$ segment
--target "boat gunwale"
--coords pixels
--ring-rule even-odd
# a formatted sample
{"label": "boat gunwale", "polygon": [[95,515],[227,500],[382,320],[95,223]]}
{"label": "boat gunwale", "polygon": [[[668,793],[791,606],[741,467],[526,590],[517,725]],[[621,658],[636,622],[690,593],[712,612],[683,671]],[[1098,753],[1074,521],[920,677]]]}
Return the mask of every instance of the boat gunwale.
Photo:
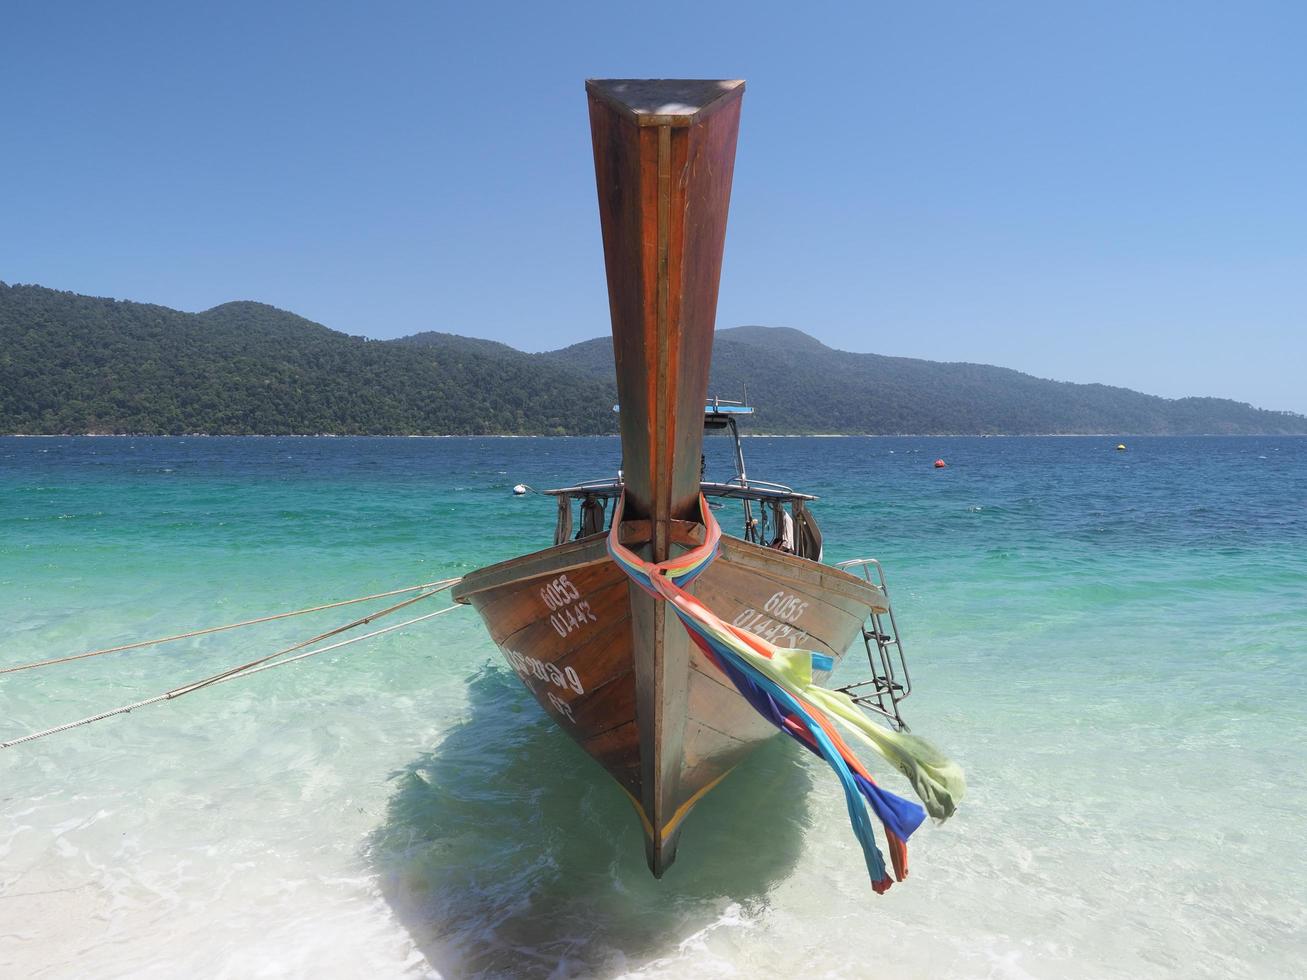
{"label": "boat gunwale", "polygon": [[[596,564],[609,559],[606,542],[607,531],[555,545],[479,568],[463,576],[462,581],[451,590],[451,598],[456,602],[467,603],[474,594],[545,574]],[[561,560],[573,555],[577,556],[574,561]],[[537,565],[541,567],[535,570],[527,570]],[[511,570],[516,574],[502,575]]]}
{"label": "boat gunwale", "polygon": [[[837,592],[850,599],[861,602],[881,612],[888,611],[889,599],[876,585],[833,565],[801,557],[757,544],[732,535],[722,534],[723,559],[734,564],[751,566],[755,570],[771,574],[776,567],[792,569],[806,577],[815,569],[831,580],[822,582],[823,591]],[[874,602],[867,598],[868,594],[876,598]]]}
{"label": "boat gunwale", "polygon": [[[489,565],[469,573],[450,593],[454,601],[467,604],[473,595],[543,575],[560,574],[568,570],[612,560],[607,552],[606,531]],[[721,560],[751,567],[755,570],[785,577],[781,569],[794,571],[799,578],[810,578],[814,570],[823,576],[822,589],[836,592],[882,613],[888,611],[889,599],[872,583],[833,565],[800,557],[752,543],[731,535],[723,534]]]}

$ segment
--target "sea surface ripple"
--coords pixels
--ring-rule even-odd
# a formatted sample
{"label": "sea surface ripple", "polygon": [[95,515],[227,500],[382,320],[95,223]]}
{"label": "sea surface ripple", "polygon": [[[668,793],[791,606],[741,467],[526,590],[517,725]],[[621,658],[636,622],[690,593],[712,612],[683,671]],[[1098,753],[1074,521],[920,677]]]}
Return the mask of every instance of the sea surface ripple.
{"label": "sea surface ripple", "polygon": [[[779,739],[758,752],[699,806],[685,827],[678,863],[660,883],[645,870],[637,821],[619,789],[541,715],[469,611],[0,753],[0,976],[1078,977],[1300,977],[1307,974],[1307,670],[1307,438],[1129,438],[1012,438],[755,438],[746,440],[750,474],[815,492],[829,560],[874,555],[885,563],[916,687],[904,710],[913,726],[966,766],[970,793],[954,820],[914,837],[911,878],[882,897],[871,892],[836,782],[818,761]],[[616,439],[0,438],[0,667],[460,574],[551,542],[553,502],[509,494],[516,482],[543,488],[616,471]],[[0,740],[154,694],[344,622],[353,610],[336,612],[0,677]],[[729,475],[724,440],[710,441],[709,477]]]}

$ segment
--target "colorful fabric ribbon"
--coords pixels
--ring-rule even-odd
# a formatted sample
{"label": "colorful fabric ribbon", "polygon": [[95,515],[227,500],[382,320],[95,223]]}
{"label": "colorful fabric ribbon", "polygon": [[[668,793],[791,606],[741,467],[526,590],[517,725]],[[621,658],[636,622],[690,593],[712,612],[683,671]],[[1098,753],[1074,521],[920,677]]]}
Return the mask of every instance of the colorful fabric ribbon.
{"label": "colorful fabric ribbon", "polygon": [[[618,501],[607,543],[609,555],[644,591],[669,603],[694,643],[763,717],[830,764],[842,784],[851,824],[862,849],[875,892],[882,893],[892,885],[867,812],[868,805],[884,825],[895,881],[907,876],[906,840],[924,820],[926,812],[941,820],[952,814],[966,787],[962,770],[922,739],[873,723],[846,694],[821,687],[812,680],[813,669],[830,670],[832,658],[810,651],[779,648],[749,632],[723,621],[685,589],[719,554],[721,530],[701,494],[701,514],[706,533],[704,543],[679,556],[660,563],[647,563],[618,540],[625,498]],[[925,809],[878,786],[841,735],[835,721],[890,761],[907,777],[924,803]]]}

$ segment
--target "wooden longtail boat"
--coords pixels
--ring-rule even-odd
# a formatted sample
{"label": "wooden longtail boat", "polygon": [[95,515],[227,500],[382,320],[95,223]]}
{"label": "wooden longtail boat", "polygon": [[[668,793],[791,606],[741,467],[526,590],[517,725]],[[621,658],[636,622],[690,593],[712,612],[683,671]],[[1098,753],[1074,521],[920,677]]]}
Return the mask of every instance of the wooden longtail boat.
{"label": "wooden longtail boat", "polygon": [[[736,419],[750,409],[707,399],[709,365],[742,93],[743,81],[590,80],[587,87],[616,364],[622,455],[620,475],[552,491],[558,505],[554,547],[474,571],[453,591],[455,600],[474,605],[504,656],[543,708],[630,795],[644,827],[649,867],[659,877],[675,859],[679,833],[689,810],[763,740],[776,732],[692,642],[672,611],[636,585],[609,556],[606,539],[619,496],[626,494],[618,534],[622,543],[648,561],[663,562],[705,541],[699,493],[714,505],[736,500],[743,511],[743,534],[722,537],[720,554],[688,589],[720,617],[775,643],[840,657],[862,636],[873,677],[848,689],[858,701],[898,723],[897,703],[910,689],[883,579],[871,580],[875,562],[854,562],[863,575],[822,563],[822,538],[808,505],[815,497],[747,478]],[[702,482],[704,428],[723,431],[734,439],[735,477],[723,483]]]}

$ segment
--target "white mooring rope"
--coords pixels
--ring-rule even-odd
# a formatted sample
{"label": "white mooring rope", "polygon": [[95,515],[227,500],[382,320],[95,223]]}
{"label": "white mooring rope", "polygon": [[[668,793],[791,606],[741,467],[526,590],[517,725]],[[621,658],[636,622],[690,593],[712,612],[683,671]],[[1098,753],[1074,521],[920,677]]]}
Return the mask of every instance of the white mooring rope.
{"label": "white mooring rope", "polygon": [[150,640],[140,641],[63,657],[49,659],[0,669],[0,675],[48,666],[186,639],[345,606],[432,588],[445,588],[457,583],[461,579],[446,579],[370,595],[261,617],[244,621],[201,629]]}
{"label": "white mooring rope", "polygon": [[[451,588],[462,579],[448,579],[437,583],[429,590],[371,614],[275,652],[181,686],[155,696],[0,743],[0,749],[4,749],[130,712],[138,708],[177,698],[212,685],[291,663],[422,622],[462,607],[454,605],[394,625],[281,660],[285,655],[379,619]],[[230,626],[195,632],[190,635],[227,629],[316,610],[304,610]],[[413,589],[403,589],[364,598],[377,598],[405,593]],[[320,609],[364,601],[357,599],[315,608]]]}

